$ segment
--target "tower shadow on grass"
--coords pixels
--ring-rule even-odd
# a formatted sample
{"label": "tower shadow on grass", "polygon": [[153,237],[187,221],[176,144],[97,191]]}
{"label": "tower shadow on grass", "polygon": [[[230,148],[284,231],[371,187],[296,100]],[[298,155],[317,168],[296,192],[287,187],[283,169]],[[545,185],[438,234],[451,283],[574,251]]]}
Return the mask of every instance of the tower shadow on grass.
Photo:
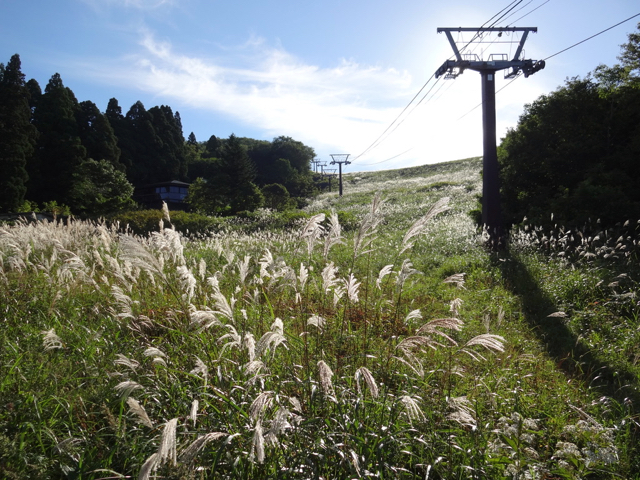
{"label": "tower shadow on grass", "polygon": [[612,398],[621,404],[631,402],[635,406],[634,411],[640,406],[639,380],[630,370],[614,368],[601,358],[567,327],[562,318],[548,316],[559,310],[551,297],[544,292],[524,263],[507,249],[494,258],[498,264],[507,289],[520,299],[525,320],[537,335],[546,348],[548,354],[564,372],[573,377],[581,380],[600,395]]}

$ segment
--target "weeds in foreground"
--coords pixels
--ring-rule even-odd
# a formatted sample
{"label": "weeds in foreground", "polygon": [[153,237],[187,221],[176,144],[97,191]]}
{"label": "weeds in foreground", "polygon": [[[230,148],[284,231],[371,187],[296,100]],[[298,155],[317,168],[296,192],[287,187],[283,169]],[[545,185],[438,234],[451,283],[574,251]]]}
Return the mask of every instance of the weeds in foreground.
{"label": "weeds in foreground", "polygon": [[424,258],[430,231],[439,222],[460,221],[449,212],[444,196],[402,232],[384,230],[384,199],[376,196],[359,229],[344,235],[335,215],[315,215],[295,232],[213,235],[207,239],[189,240],[172,229],[162,228],[148,238],[116,233],[118,229],[86,222],[21,224],[0,230],[3,331],[0,431],[0,472],[6,478],[160,478],[588,478],[613,478],[630,472],[629,446],[634,434],[633,406],[591,396],[559,373],[518,319],[517,302],[495,281],[491,260],[477,243],[439,269],[419,272],[414,264],[428,265]]}

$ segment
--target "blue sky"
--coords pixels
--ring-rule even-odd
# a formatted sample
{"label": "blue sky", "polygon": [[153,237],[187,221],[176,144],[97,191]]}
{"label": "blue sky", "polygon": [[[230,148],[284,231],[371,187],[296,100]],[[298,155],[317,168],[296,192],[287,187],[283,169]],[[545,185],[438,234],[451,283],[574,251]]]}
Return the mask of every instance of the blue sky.
{"label": "blue sky", "polygon": [[[55,2],[27,0],[0,0],[3,30],[0,45],[0,62],[6,63],[15,52],[20,55],[25,76],[36,79],[43,89],[56,71],[80,101],[91,100],[104,112],[110,98],[117,98],[124,113],[139,99],[147,108],[165,104],[180,112],[186,137],[192,131],[198,140],[235,135],[270,140],[279,135],[290,136],[314,148],[320,161],[330,161],[331,153],[350,153],[353,162],[345,171],[399,168],[482,155],[482,124],[480,102],[480,74],[469,70],[453,81],[430,82],[418,99],[433,85],[431,92],[417,107],[415,101],[374,148],[369,148],[398,116],[452,51],[444,34],[435,33],[438,27],[479,27],[510,5],[517,7],[497,26],[538,27],[538,33],[530,35],[525,45],[525,58],[544,59],[639,12],[638,0],[483,0],[454,0],[438,2],[423,0],[316,1],[270,0],[59,0]],[[628,34],[635,31],[640,17],[632,20],[547,61],[547,68],[528,78],[519,78],[497,94],[498,138],[516,124],[524,105],[562,85],[567,77],[584,76],[600,64],[613,65]],[[491,53],[513,53],[514,45],[493,43],[473,51],[485,58]],[[497,90],[508,84],[498,73]]]}

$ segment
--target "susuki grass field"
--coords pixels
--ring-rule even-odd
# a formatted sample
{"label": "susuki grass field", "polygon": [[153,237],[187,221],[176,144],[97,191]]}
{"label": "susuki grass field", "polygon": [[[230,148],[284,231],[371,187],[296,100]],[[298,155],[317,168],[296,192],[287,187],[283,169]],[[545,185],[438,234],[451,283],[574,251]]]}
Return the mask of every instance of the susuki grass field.
{"label": "susuki grass field", "polygon": [[[329,192],[310,202],[307,219],[294,229],[268,229],[271,212],[263,212],[260,229],[234,226],[192,239],[171,229],[170,214],[149,238],[122,233],[126,228],[89,222],[29,223],[0,226],[0,478],[197,478],[365,478],[480,479],[639,478],[638,425],[638,284],[636,219],[614,231],[594,235],[529,227],[513,232],[509,249],[491,255],[468,215],[481,190],[478,159],[394,171],[345,175],[344,197]],[[353,221],[341,226],[337,216],[336,211],[346,212]]]}

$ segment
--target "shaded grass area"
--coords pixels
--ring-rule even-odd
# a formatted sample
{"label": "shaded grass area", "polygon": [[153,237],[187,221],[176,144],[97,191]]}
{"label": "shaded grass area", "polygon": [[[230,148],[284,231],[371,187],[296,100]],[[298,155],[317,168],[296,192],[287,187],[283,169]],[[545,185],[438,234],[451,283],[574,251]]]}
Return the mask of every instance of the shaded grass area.
{"label": "shaded grass area", "polygon": [[[531,264],[524,261],[522,254],[507,251],[493,258],[505,281],[505,287],[520,299],[524,320],[538,338],[558,369],[566,373],[568,377],[580,382],[591,396],[610,399],[617,404],[616,408],[630,419],[628,435],[629,449],[627,453],[630,463],[630,471],[640,472],[640,430],[638,406],[640,406],[640,381],[636,370],[630,368],[626,365],[616,364],[601,351],[587,344],[580,333],[569,327],[568,323],[565,319],[566,313],[562,311],[556,300],[543,289],[540,276],[531,271]],[[592,321],[599,321],[596,317]]]}
{"label": "shaded grass area", "polygon": [[584,343],[580,336],[570,329],[562,316],[551,316],[561,310],[554,299],[540,288],[540,280],[534,276],[519,256],[508,253],[497,262],[509,289],[520,298],[525,319],[546,347],[548,354],[556,361],[557,365],[568,373],[581,378],[592,388],[597,389],[601,393],[622,402],[628,400],[635,402],[640,400],[637,375],[632,371],[619,366],[614,368],[608,364],[605,358],[592,348]]}

